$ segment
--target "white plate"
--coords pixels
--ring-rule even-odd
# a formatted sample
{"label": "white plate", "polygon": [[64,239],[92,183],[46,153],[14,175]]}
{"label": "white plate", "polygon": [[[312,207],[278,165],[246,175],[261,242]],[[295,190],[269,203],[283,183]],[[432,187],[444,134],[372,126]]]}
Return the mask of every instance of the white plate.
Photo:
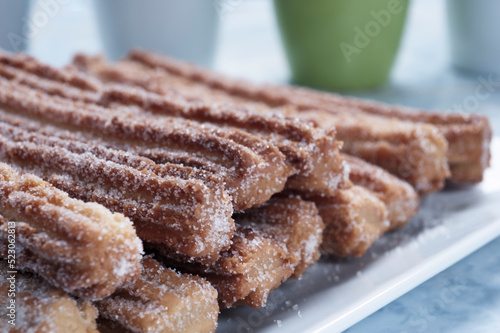
{"label": "white plate", "polygon": [[301,280],[290,280],[271,293],[267,307],[260,309],[254,309],[247,307],[225,310],[220,314],[218,333],[227,332],[332,332],[344,330],[481,247],[500,235],[500,211],[497,207],[500,203],[500,138],[496,138],[492,144],[493,156],[492,167],[487,170],[484,181],[477,186],[449,188],[429,196],[422,201],[420,212],[406,228],[387,234],[375,244],[366,255],[358,259],[323,259],[308,270]]}

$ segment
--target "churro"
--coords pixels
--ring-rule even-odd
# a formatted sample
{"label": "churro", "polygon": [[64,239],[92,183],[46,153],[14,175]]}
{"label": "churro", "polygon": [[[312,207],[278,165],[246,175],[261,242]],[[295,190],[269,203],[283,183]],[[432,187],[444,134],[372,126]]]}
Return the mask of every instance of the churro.
{"label": "churro", "polygon": [[[321,130],[292,119],[283,117],[280,113],[266,114],[239,106],[234,106],[227,107],[188,101],[179,94],[172,93],[163,96],[133,87],[113,84],[102,84],[101,86],[89,83],[82,88],[68,87],[68,77],[61,74],[59,82],[54,75],[41,76],[41,70],[33,70],[44,65],[28,57],[18,56],[24,60],[20,65],[13,55],[13,60],[5,62],[14,66],[0,65],[0,74],[12,81],[58,96],[73,100],[79,100],[101,105],[110,108],[126,110],[133,106],[135,111],[139,110],[150,118],[166,116],[188,119],[221,126],[240,129],[258,136],[277,146],[286,157],[288,162],[297,172],[288,179],[287,188],[321,192],[327,194],[334,194],[342,181],[342,165],[338,153],[339,143],[335,141],[335,135],[333,130]],[[26,70],[25,62],[30,62],[30,70]],[[182,159],[182,163],[190,162]],[[179,162],[178,158],[172,161]],[[149,155],[152,159],[155,155]]]}
{"label": "churro", "polygon": [[156,244],[149,244],[164,260],[173,266],[204,277],[216,287],[219,293],[219,299],[221,306],[226,307],[241,305],[247,305],[257,308],[264,306],[270,291],[278,287],[282,282],[291,277],[299,278],[308,267],[318,260],[323,224],[313,203],[304,201],[296,197],[290,197],[273,199],[261,207],[251,209],[236,216],[237,226],[231,247],[226,251],[222,252],[218,261],[209,265],[189,262],[182,258],[177,257]]}
{"label": "churro", "polygon": [[217,301],[217,292],[207,281],[195,276],[178,273],[161,265],[149,256],[142,260],[142,272],[140,278],[122,287],[111,296],[95,303],[99,311],[99,331],[104,332],[129,331],[134,332],[193,332],[206,333],[215,331],[219,309]]}
{"label": "churro", "polygon": [[139,275],[139,262],[142,246],[129,220],[120,214],[113,214],[102,206],[94,203],[86,203],[69,198],[67,194],[55,188],[48,183],[33,175],[20,173],[4,163],[0,163],[0,253],[3,258],[8,259],[15,256],[16,268],[36,273],[67,292],[88,299],[98,299],[110,294],[127,279]]}
{"label": "churro", "polygon": [[270,196],[283,188],[289,176],[296,172],[285,161],[285,157],[277,148],[268,141],[241,130],[224,128],[173,117],[164,117],[160,119],[153,119],[132,108],[126,110],[116,110],[80,101],[74,101],[51,95],[15,82],[0,78],[0,106],[5,111],[18,114],[76,132],[91,134],[119,147],[133,147],[137,150],[150,149],[175,153],[180,152],[205,159],[218,166],[224,173],[225,180],[236,209],[241,210],[260,204],[268,200]]}
{"label": "churro", "polygon": [[3,159],[45,179],[58,188],[81,200],[98,202],[112,210],[121,212],[132,220],[139,236],[145,240],[162,243],[171,247],[176,251],[194,257],[203,257],[207,260],[215,260],[219,252],[229,246],[234,228],[234,223],[231,217],[232,205],[220,182],[201,175],[185,174],[191,171],[168,165],[157,166],[151,161],[122,151],[107,149],[100,146],[69,139],[70,135],[59,134],[65,139],[42,135],[43,132],[59,133],[54,129],[50,130],[43,126],[0,111],[0,155]]}
{"label": "churro", "polygon": [[[446,138],[449,147],[446,155],[451,173],[451,180],[458,182],[476,182],[481,181],[484,170],[488,165],[490,156],[489,145],[491,138],[491,128],[488,120],[485,116],[428,112],[340,96],[335,94],[318,92],[310,89],[284,86],[258,85],[247,82],[232,79],[176,60],[142,51],[132,51],[127,60],[121,62],[126,65],[132,63],[137,67],[142,66],[142,76],[137,78],[136,84],[142,83],[145,88],[158,92],[165,91],[169,88],[175,90],[174,81],[176,85],[183,79],[186,86],[194,86],[192,97],[197,98],[194,94],[203,93],[204,99],[209,92],[214,99],[228,102],[232,99],[237,103],[250,103],[254,105],[264,105],[270,107],[291,107],[300,111],[317,110],[337,115],[372,115],[380,117],[382,121],[391,119],[395,124],[397,119],[405,123],[409,122],[414,124],[423,123],[434,126],[438,129],[442,136]],[[82,67],[86,66],[81,58],[76,58],[75,65]],[[147,76],[153,80],[148,84],[143,80]],[[112,75],[103,71],[103,75],[109,79]],[[441,156],[441,163],[446,163],[445,159]],[[338,138],[342,140],[342,135],[338,132]],[[389,170],[398,175],[397,170]]]}
{"label": "churro", "polygon": [[[98,333],[96,325],[97,310],[90,302],[74,299],[60,289],[54,287],[33,274],[17,272],[12,274],[6,261],[0,260],[0,276],[1,308],[0,313],[2,317],[0,328],[2,332],[14,333],[37,332],[65,333],[69,332],[76,333]],[[6,297],[10,293],[15,293],[15,298]],[[10,299],[15,299],[15,303],[10,303]]]}

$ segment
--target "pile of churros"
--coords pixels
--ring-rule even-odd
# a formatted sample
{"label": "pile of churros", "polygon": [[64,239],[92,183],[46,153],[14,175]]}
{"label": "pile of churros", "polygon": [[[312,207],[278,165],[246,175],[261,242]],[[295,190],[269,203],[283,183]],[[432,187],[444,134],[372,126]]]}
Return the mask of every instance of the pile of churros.
{"label": "pile of churros", "polygon": [[[261,85],[231,79],[204,69],[144,51],[133,51],[124,59],[112,64],[101,57],[78,55],[63,69],[52,68],[27,55],[0,53],[0,256],[0,298],[6,299],[15,277],[17,322],[0,321],[1,331],[20,332],[28,330],[58,332],[215,332],[219,309],[244,305],[256,308],[265,306],[269,293],[289,278],[298,278],[323,255],[362,256],[383,233],[405,226],[418,210],[420,196],[440,190],[448,180],[457,183],[480,182],[489,163],[491,130],[488,119],[482,116],[424,112],[353,99],[303,88]],[[0,311],[6,319],[10,313],[6,304]]]}

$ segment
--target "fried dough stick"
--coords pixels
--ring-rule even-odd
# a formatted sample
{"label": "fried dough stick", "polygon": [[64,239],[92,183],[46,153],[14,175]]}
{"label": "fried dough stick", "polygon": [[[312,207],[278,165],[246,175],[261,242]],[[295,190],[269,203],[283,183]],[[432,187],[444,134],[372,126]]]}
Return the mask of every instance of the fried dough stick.
{"label": "fried dough stick", "polygon": [[[219,103],[225,107],[237,110],[244,108],[253,110],[265,114],[274,114],[279,111],[291,117],[313,122],[326,130],[336,128],[336,137],[345,142],[344,151],[360,157],[385,168],[411,183],[422,194],[436,191],[442,187],[445,179],[449,174],[446,158],[446,141],[436,127],[393,119],[388,123],[379,117],[371,117],[353,112],[344,112],[334,115],[328,112],[313,108],[306,112],[294,104],[286,103],[266,104],[260,95],[253,96],[249,90],[262,91],[264,87],[222,78],[216,74],[189,67],[169,59],[134,51],[129,58],[112,65],[105,63],[102,59],[79,56],[75,58],[75,66],[93,74],[105,82],[114,82],[138,86],[165,96],[180,96],[194,103],[203,102],[207,104]],[[248,93],[251,97],[237,95],[229,86],[230,80],[234,85],[242,86],[241,90]],[[219,79],[228,85],[220,86],[214,83]],[[352,121],[344,121],[347,117]]]}
{"label": "fried dough stick", "polygon": [[108,298],[94,303],[99,311],[99,331],[104,332],[148,332],[169,333],[184,332],[203,333],[214,332],[216,327],[219,309],[217,301],[217,292],[208,282],[201,278],[185,274],[180,274],[170,269],[164,267],[158,262],[150,257],[145,257],[142,261],[142,272],[140,278],[124,286]]}
{"label": "fried dough stick", "polygon": [[[282,114],[265,114],[241,107],[220,107],[186,100],[179,94],[171,94],[164,96],[145,91],[139,88],[113,84],[97,84],[89,77],[87,85],[78,84],[68,87],[68,82],[80,82],[83,78],[83,73],[76,74],[69,70],[56,76],[51,72],[42,71],[46,67],[28,56],[16,55],[6,64],[0,64],[0,74],[12,81],[58,96],[72,100],[83,101],[126,111],[129,107],[141,112],[149,118],[175,117],[199,121],[247,131],[276,145],[286,157],[288,163],[298,171],[288,180],[287,187],[299,190],[315,191],[327,194],[334,194],[342,180],[342,166],[338,151],[339,143],[335,141],[334,131],[324,131],[296,120],[284,118]],[[74,75],[73,81],[68,79]],[[179,161],[185,165],[187,161]],[[21,64],[19,58],[23,59]]]}
{"label": "fried dough stick", "polygon": [[[161,242],[186,255],[214,260],[220,251],[228,247],[234,230],[231,202],[220,183],[206,179],[197,179],[190,174],[183,175],[186,170],[155,165],[152,161],[119,151],[108,149],[85,142],[71,139],[61,131],[51,131],[47,128],[0,111],[0,154],[4,160],[16,165],[26,171],[34,173],[75,197],[85,201],[94,201],[102,204],[114,211],[122,212],[133,221],[139,237],[146,240]],[[46,136],[42,132],[62,135],[64,139],[53,136]]]}
{"label": "fried dough stick", "polygon": [[95,135],[110,144],[126,149],[159,152],[165,156],[188,156],[206,161],[220,170],[223,174],[234,203],[237,210],[241,210],[264,203],[275,193],[282,190],[289,176],[296,172],[285,161],[285,156],[273,145],[268,141],[243,131],[204,124],[173,117],[164,117],[160,119],[152,119],[138,111],[128,107],[127,111],[107,108],[81,101],[75,101],[47,94],[42,91],[0,77],[0,106],[4,111],[30,118],[77,133]]}
{"label": "fried dough stick", "polygon": [[318,260],[323,226],[321,219],[314,204],[294,196],[285,198],[274,198],[261,207],[251,209],[236,216],[237,226],[232,246],[227,250],[221,253],[219,260],[210,265],[202,265],[198,263],[191,263],[168,252],[161,246],[150,243],[148,247],[156,252],[169,264],[182,270],[204,277],[215,286],[219,293],[219,301],[222,307],[230,307],[240,305],[247,305],[257,308],[264,306],[270,291],[278,287],[284,281],[291,277],[296,278],[300,277],[307,268]]}
{"label": "fried dough stick", "polygon": [[137,237],[130,221],[121,214],[113,214],[102,206],[94,203],[87,203],[69,198],[67,194],[55,188],[48,183],[33,175],[20,173],[4,163],[0,163],[0,256],[6,259],[13,255],[12,237],[15,237],[15,251],[17,268],[36,273],[66,292],[88,299],[98,299],[109,295],[126,280],[138,275],[142,244]]}
{"label": "fried dough stick", "polygon": [[[0,313],[2,317],[0,328],[2,332],[14,333],[37,332],[65,333],[69,332],[78,333],[98,333],[96,326],[97,309],[88,301],[76,300],[71,297],[62,290],[52,286],[39,277],[32,274],[19,272],[14,275],[16,281],[8,279],[13,277],[6,261],[0,260],[0,292],[2,296]],[[11,288],[11,280],[15,285],[16,317],[15,326],[8,323],[10,310],[9,311],[10,300],[7,296]]]}

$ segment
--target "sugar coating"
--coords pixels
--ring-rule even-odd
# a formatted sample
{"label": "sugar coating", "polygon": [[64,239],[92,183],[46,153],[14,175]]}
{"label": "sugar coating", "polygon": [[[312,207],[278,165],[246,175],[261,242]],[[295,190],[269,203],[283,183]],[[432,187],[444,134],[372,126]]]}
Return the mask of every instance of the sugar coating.
{"label": "sugar coating", "polygon": [[[448,176],[446,167],[443,163],[448,163],[452,179],[457,182],[478,182],[482,180],[483,173],[488,164],[480,165],[484,156],[490,156],[490,149],[489,145],[492,135],[491,125],[487,117],[480,115],[462,114],[439,112],[432,112],[391,105],[333,94],[300,87],[263,85],[254,84],[240,80],[236,80],[180,61],[142,51],[132,51],[128,57],[131,61],[139,63],[152,69],[159,69],[188,80],[197,82],[216,91],[251,102],[297,109],[301,111],[312,110],[320,110],[337,115],[341,114],[348,115],[358,114],[362,116],[374,115],[387,122],[383,129],[396,128],[407,121],[417,125],[424,123],[438,130],[441,137],[432,134],[435,146],[441,153],[425,160],[431,168],[439,157],[440,163],[438,168],[430,169],[435,173],[427,174],[435,181],[435,185],[423,185],[423,191],[430,191],[441,186],[439,179]],[[443,150],[443,136],[449,145],[448,151]],[[366,128],[371,127],[375,129],[381,127],[374,124],[368,123]],[[413,144],[419,145],[417,137]],[[487,141],[488,145],[483,146],[483,140]],[[449,160],[443,162],[443,156]],[[397,135],[392,142],[397,142]],[[366,142],[369,150],[370,142]],[[339,139],[345,139],[340,134]],[[400,133],[404,136],[404,130]],[[392,122],[393,126],[387,124]]]}
{"label": "sugar coating", "polygon": [[[149,159],[121,151],[107,148],[93,142],[51,127],[45,127],[11,115],[4,113],[0,116],[5,123],[0,123],[0,135],[3,139],[0,145],[0,153],[12,163],[17,163],[25,169],[46,179],[56,186],[85,201],[96,201],[115,211],[123,212],[134,221],[141,237],[148,238],[150,233],[146,230],[138,228],[138,224],[159,225],[163,228],[170,228],[178,233],[185,231],[192,233],[195,239],[199,233],[204,239],[203,246],[192,245],[197,241],[190,242],[184,233],[185,250],[192,255],[204,255],[208,252],[217,253],[229,244],[234,224],[231,218],[232,210],[229,196],[224,190],[222,181],[209,174],[173,165],[157,165]],[[178,243],[179,237],[170,239],[170,244]],[[157,232],[150,237],[162,237]],[[165,243],[169,234],[164,235]]]}
{"label": "sugar coating", "polygon": [[[12,326],[8,324],[7,319],[0,321],[0,328],[1,332],[22,333],[48,332],[59,333],[71,332],[80,333],[97,333],[96,323],[97,311],[93,305],[89,302],[74,299],[61,290],[50,285],[37,276],[31,274],[18,272],[16,275],[16,325]],[[0,261],[0,293],[7,295],[9,287],[7,278],[9,269],[6,261]],[[1,302],[2,305],[0,311],[3,318],[7,318],[7,303]],[[8,301],[7,297],[5,296],[3,300]]]}
{"label": "sugar coating", "polygon": [[[286,185],[290,188],[301,189],[307,188],[326,193],[334,193],[338,186],[341,163],[338,156],[338,146],[333,131],[327,131],[310,126],[302,121],[284,116],[282,111],[271,108],[261,103],[256,103],[233,96],[223,91],[214,89],[194,80],[190,80],[157,67],[152,68],[136,61],[124,60],[112,65],[107,63],[102,59],[91,58],[80,55],[75,59],[77,66],[95,75],[104,82],[108,82],[103,92],[102,102],[106,105],[136,104],[152,116],[168,115],[240,128],[262,137],[277,146],[297,172]],[[138,88],[145,88],[148,92]]]}
{"label": "sugar coating", "polygon": [[104,323],[104,327],[116,324],[135,332],[210,332],[215,330],[218,316],[217,293],[209,283],[202,279],[191,275],[181,274],[166,268],[150,257],[145,257],[142,262],[142,271],[140,279],[130,283],[122,288],[115,294],[110,297],[95,303],[101,316],[111,322]]}
{"label": "sugar coating", "polygon": [[296,196],[280,198],[273,198],[263,206],[246,211],[235,216],[237,226],[231,247],[222,253],[216,262],[209,264],[202,264],[187,260],[166,251],[160,246],[153,244],[148,245],[149,249],[154,249],[165,260],[174,267],[205,277],[217,288],[221,305],[228,307],[244,304],[257,308],[264,306],[270,291],[279,286],[282,282],[291,277],[297,278],[301,276],[308,267],[318,260],[323,224],[313,203],[304,201]]}
{"label": "sugar coating", "polygon": [[102,206],[94,203],[86,203],[69,198],[67,194],[53,187],[39,178],[29,174],[22,174],[5,164],[0,163],[0,217],[1,223],[0,227],[1,253],[3,258],[7,258],[8,222],[16,222],[16,247],[18,268],[35,272],[65,291],[91,299],[107,296],[126,279],[138,273],[138,266],[142,249],[142,243],[137,237],[130,221],[121,214],[113,214]]}

